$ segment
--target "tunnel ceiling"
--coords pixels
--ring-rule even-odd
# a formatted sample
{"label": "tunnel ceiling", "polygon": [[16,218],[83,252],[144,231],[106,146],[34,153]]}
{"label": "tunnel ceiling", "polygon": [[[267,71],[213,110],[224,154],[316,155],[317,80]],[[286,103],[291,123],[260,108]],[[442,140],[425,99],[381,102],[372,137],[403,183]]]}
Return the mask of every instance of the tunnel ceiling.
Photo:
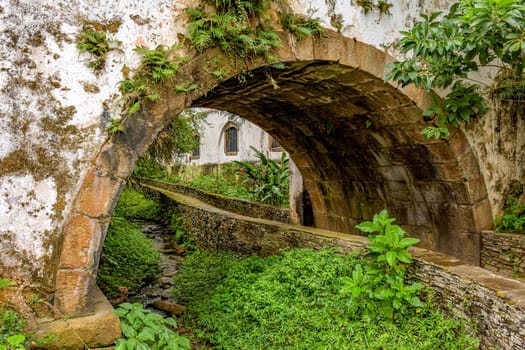
{"label": "tunnel ceiling", "polygon": [[[298,61],[279,66],[267,66],[252,71],[241,78],[235,77],[224,82],[193,103],[192,107],[205,107],[229,111],[257,124],[270,133],[288,151],[301,172],[312,201],[316,226],[338,231],[356,233],[355,224],[385,208],[414,236],[421,238],[423,246],[448,252],[458,256],[458,235],[476,231],[473,206],[487,196],[483,184],[474,188],[481,175],[463,135],[457,131],[449,140],[424,140],[419,132],[427,125],[422,119],[422,111],[403,93],[379,79],[361,70],[326,61]],[[467,234],[464,240],[468,241],[472,238]]]}

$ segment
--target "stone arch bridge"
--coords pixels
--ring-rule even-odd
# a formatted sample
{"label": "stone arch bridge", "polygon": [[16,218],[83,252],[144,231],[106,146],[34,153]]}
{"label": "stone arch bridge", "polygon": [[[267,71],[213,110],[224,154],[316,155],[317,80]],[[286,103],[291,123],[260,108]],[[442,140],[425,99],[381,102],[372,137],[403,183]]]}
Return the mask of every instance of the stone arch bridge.
{"label": "stone arch bridge", "polygon": [[[63,315],[80,315],[92,313],[96,273],[106,230],[115,204],[137,159],[173,117],[188,107],[208,107],[228,111],[256,123],[271,134],[290,154],[301,174],[311,198],[316,228],[355,234],[355,224],[385,207],[411,235],[421,238],[421,246],[448,254],[474,264],[479,262],[479,233],[493,226],[493,215],[501,210],[501,191],[513,181],[523,181],[523,117],[517,114],[507,117],[496,112],[466,130],[455,130],[447,140],[424,140],[419,132],[427,125],[420,116],[432,96],[412,87],[402,88],[384,83],[384,64],[394,60],[390,54],[365,40],[326,29],[320,37],[297,42],[282,32],[282,46],[274,53],[282,65],[254,64],[243,83],[236,77],[243,71],[234,65],[227,67],[228,77],[220,82],[205,72],[212,58],[228,61],[218,50],[195,56],[184,68],[177,81],[198,84],[201,88],[188,94],[175,94],[172,83],[164,83],[158,103],[148,103],[135,115],[127,120],[123,132],[106,138],[102,132],[110,107],[95,115],[90,97],[115,88],[115,74],[96,78],[85,70],[75,74],[66,63],[78,60],[71,52],[72,24],[67,21],[60,24],[47,17],[35,17],[33,25],[47,29],[40,38],[16,31],[17,25],[23,27],[15,13],[19,10],[38,11],[13,3],[0,11],[12,28],[3,32],[5,45],[25,45],[26,52],[4,54],[4,62],[13,61],[1,69],[2,97],[8,106],[2,118],[4,144],[0,149],[0,176],[2,189],[1,266],[4,275],[17,283],[22,296],[33,290],[49,299]],[[132,9],[122,5],[119,9],[134,20],[121,25],[124,33],[136,35],[136,44],[154,37],[140,37],[133,28],[148,26],[137,19]],[[158,15],[162,19],[180,11],[175,3],[166,0],[157,6],[166,6]],[[125,69],[117,56],[111,69]],[[400,15],[410,2],[398,1]],[[24,73],[15,86],[12,72]],[[163,31],[166,37],[174,36],[170,28]],[[87,8],[73,9],[86,16]],[[65,16],[61,11],[55,21]]]}
{"label": "stone arch bridge", "polygon": [[[426,126],[421,120],[422,110],[428,96],[415,89],[400,90],[383,82],[383,65],[392,60],[381,51],[336,33],[326,32],[321,39],[309,40],[297,44],[294,53],[286,43],[276,54],[284,68],[275,69],[266,65],[252,69],[246,82],[240,83],[237,76],[242,71],[233,71],[232,77],[218,84],[204,72],[205,62],[221,55],[218,51],[195,58],[185,69],[185,81],[199,84],[202,88],[190,97],[174,94],[171,85],[164,88],[159,102],[148,105],[127,121],[125,131],[116,135],[105,144],[89,169],[74,200],[73,211],[64,230],[64,241],[57,272],[55,298],[58,308],[77,314],[89,305],[89,298],[82,298],[92,289],[107,220],[137,156],[143,153],[161,129],[187,106],[210,107],[231,112],[257,124],[272,134],[289,153],[301,173],[312,202],[315,227],[343,232],[355,232],[354,225],[386,207],[411,234],[421,238],[423,247],[439,250],[475,263],[479,260],[479,232],[492,226],[492,215],[487,193],[476,159],[463,132],[455,131],[449,140],[424,140],[419,132]],[[268,80],[269,74],[279,87],[275,88]]]}

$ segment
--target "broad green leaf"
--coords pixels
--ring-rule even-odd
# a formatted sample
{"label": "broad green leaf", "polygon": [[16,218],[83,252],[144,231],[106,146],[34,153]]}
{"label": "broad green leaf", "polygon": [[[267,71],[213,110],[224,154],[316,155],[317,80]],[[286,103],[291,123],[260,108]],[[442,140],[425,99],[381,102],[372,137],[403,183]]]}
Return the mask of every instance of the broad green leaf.
{"label": "broad green leaf", "polygon": [[16,335],[9,336],[7,339],[8,344],[13,345],[19,345],[24,343],[26,339],[25,335],[21,334],[14,334]]}
{"label": "broad green leaf", "polygon": [[397,253],[393,251],[388,251],[386,254],[386,260],[389,266],[393,267],[396,265],[397,257]]}
{"label": "broad green leaf", "polygon": [[[126,350],[126,340],[123,338],[117,340],[115,346],[115,350]],[[0,349],[1,350],[1,347]]]}
{"label": "broad green leaf", "polygon": [[416,244],[420,242],[420,239],[410,237],[406,237],[406,238],[401,239],[399,243],[399,246],[403,248],[406,248]]}
{"label": "broad green leaf", "polygon": [[141,106],[141,102],[140,101],[136,101],[128,110],[127,112],[130,116],[131,115],[135,113],[139,110]]}
{"label": "broad green leaf", "polygon": [[154,342],[155,340],[155,333],[156,333],[154,329],[148,327],[144,327],[137,336],[137,339],[142,342]]}
{"label": "broad green leaf", "polygon": [[126,346],[127,350],[136,350],[136,347],[138,342],[136,338],[128,338],[126,341]]}
{"label": "broad green leaf", "polygon": [[367,221],[368,222],[363,222],[357,225],[355,227],[364,232],[370,233],[377,232],[381,229],[380,226],[377,225],[371,222]]}
{"label": "broad green leaf", "polygon": [[121,322],[121,329],[123,333],[123,335],[127,338],[131,338],[136,337],[137,333],[135,329],[128,324],[123,322],[122,324]]}
{"label": "broad green leaf", "polygon": [[175,328],[177,328],[177,325],[176,320],[170,317],[164,319],[164,323],[171,326]]}

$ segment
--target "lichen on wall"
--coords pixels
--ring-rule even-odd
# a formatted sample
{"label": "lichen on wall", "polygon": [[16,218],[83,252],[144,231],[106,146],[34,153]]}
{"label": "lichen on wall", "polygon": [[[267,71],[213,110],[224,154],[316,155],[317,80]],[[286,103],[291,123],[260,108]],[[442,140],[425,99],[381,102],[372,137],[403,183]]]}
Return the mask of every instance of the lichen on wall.
{"label": "lichen on wall", "polygon": [[[57,190],[54,180],[50,177],[37,181],[31,174],[15,176],[6,176],[0,179],[0,226],[2,230],[0,244],[0,254],[2,258],[0,265],[3,271],[17,272],[19,278],[24,277],[29,280],[34,277],[44,279],[44,271],[38,268],[37,263],[48,255],[54,255],[54,245],[48,246],[49,238],[57,239],[56,236],[49,237],[56,224],[54,209],[57,202]],[[28,271],[33,273],[28,275]]]}
{"label": "lichen on wall", "polygon": [[[118,83],[122,78],[122,67],[135,67],[139,60],[133,50],[138,42],[151,48],[161,44],[173,45],[177,40],[176,33],[182,30],[175,23],[174,18],[180,15],[184,3],[164,0],[152,3],[141,1],[63,1],[59,0],[41,1],[9,0],[0,4],[0,141],[0,248],[1,254],[0,265],[1,277],[8,277],[16,282],[29,278],[34,282],[36,291],[45,294],[53,292],[54,276],[60,252],[62,227],[71,210],[73,200],[88,167],[108,137],[105,129],[109,119],[118,114]],[[105,70],[97,75],[85,65],[90,57],[79,53],[76,45],[79,34],[87,23],[96,24],[122,46],[108,55]]]}
{"label": "lichen on wall", "polygon": [[509,192],[513,183],[525,184],[525,112],[521,102],[511,103],[507,101],[499,102],[495,100],[490,100],[489,111],[486,115],[471,122],[466,128],[466,133],[473,148],[476,152],[492,206],[494,216],[502,214],[506,198],[505,194]]}

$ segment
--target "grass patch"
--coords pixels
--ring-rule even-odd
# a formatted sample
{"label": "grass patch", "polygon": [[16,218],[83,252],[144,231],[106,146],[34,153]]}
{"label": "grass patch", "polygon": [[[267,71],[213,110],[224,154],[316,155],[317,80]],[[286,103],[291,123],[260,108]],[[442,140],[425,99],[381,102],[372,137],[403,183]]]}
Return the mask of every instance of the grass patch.
{"label": "grass patch", "polygon": [[203,191],[241,199],[254,200],[254,197],[243,184],[238,182],[238,180],[233,179],[220,176],[206,175],[198,175],[185,184],[190,187],[201,190]]}
{"label": "grass patch", "polygon": [[160,254],[153,247],[152,241],[145,236],[131,220],[155,220],[159,218],[161,212],[160,205],[154,201],[146,198],[139,192],[126,188],[122,193],[115,210],[105,239],[97,277],[97,283],[106,296],[113,297],[120,295],[119,289],[123,287],[127,289],[129,294],[133,294],[157,278],[160,271]]}
{"label": "grass patch", "polygon": [[[373,264],[368,257],[340,254],[333,249],[324,249],[318,252],[306,249],[294,249],[283,252],[283,256],[274,256],[264,259],[257,257],[240,258],[232,254],[199,252],[187,257],[182,272],[175,276],[174,294],[179,302],[186,303],[190,308],[182,320],[199,339],[211,342],[216,349],[423,349],[476,349],[478,341],[468,336],[461,321],[445,318],[440,310],[427,303],[418,308],[406,303],[389,318],[384,313],[368,314],[361,308],[356,308],[353,302],[353,291],[348,289],[348,280],[355,278],[356,267]],[[367,302],[383,308],[381,300],[368,298]]]}
{"label": "grass patch", "polygon": [[122,192],[117,205],[112,216],[122,217],[131,220],[149,220],[153,221],[158,220],[161,214],[161,205],[153,200],[146,198],[141,192],[126,188]]}
{"label": "grass patch", "polygon": [[97,278],[97,282],[100,287],[106,296],[111,297],[119,296],[119,288],[123,287],[127,288],[129,293],[132,294],[156,279],[160,271],[160,254],[153,248],[152,243],[136,226],[125,219],[121,217],[113,217],[105,240]]}

